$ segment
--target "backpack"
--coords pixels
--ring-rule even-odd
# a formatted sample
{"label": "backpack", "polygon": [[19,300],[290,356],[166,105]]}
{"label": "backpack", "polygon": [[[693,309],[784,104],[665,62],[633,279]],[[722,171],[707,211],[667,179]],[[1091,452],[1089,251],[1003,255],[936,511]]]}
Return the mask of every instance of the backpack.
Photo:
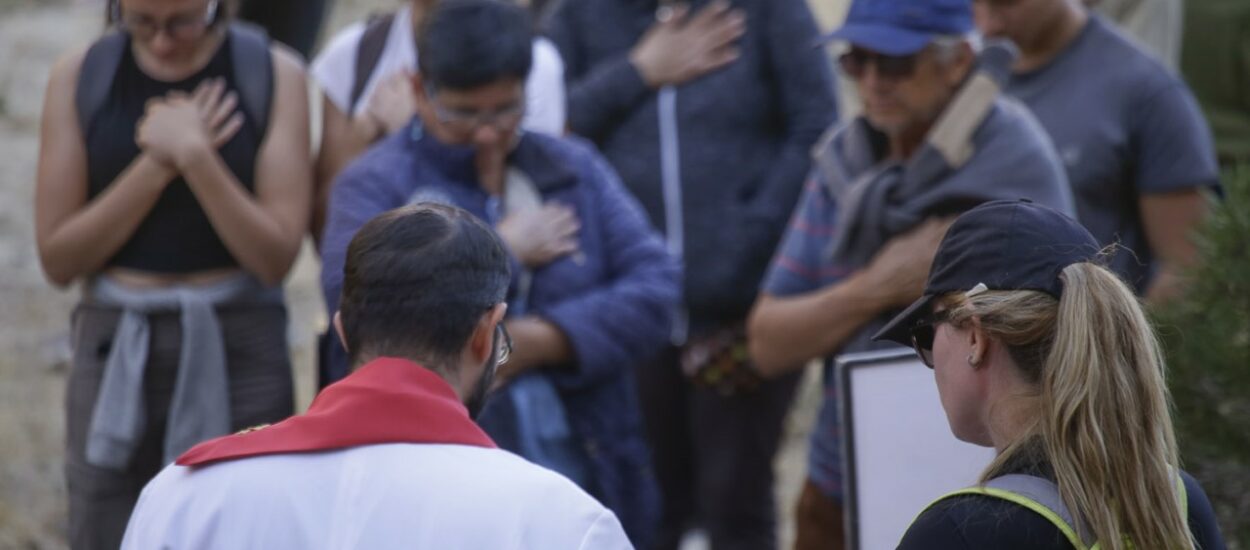
{"label": "backpack", "polygon": [[366,21],[364,31],[357,46],[350,100],[348,104],[348,114],[354,111],[365,90],[366,85],[379,63],[396,16],[395,12],[370,15]]}
{"label": "backpack", "polygon": [[[1058,528],[1076,550],[1097,550],[1102,546],[1088,533],[1078,531],[1074,516],[1062,500],[1056,483],[1046,478],[1024,474],[1007,474],[990,480],[982,486],[966,488],[946,494],[928,507],[949,497],[960,495],[975,495],[988,496],[1005,500],[1026,508],[1042,516]],[[1177,492],[1183,515],[1188,516],[1187,494],[1183,479],[1177,475]]]}
{"label": "backpack", "polygon": [[[274,75],[267,34],[257,26],[233,21],[228,27],[233,75],[240,106],[251,119],[258,122],[261,140],[268,126],[274,85]],[[75,93],[75,101],[80,130],[85,138],[91,124],[107,101],[122,56],[129,44],[129,36],[119,31],[111,31],[95,42],[88,50],[82,62]]]}

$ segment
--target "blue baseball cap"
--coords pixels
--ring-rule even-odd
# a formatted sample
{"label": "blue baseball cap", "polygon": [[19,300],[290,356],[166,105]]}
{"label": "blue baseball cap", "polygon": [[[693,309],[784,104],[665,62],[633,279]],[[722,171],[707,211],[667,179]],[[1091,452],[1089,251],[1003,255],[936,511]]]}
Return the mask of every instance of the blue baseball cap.
{"label": "blue baseball cap", "polygon": [[844,25],[824,37],[825,41],[842,40],[881,54],[898,56],[914,54],[930,44],[937,35],[961,35],[971,32],[974,26],[970,0],[852,0]]}
{"label": "blue baseball cap", "polygon": [[1086,228],[1073,219],[1053,209],[1023,199],[990,201],[965,212],[949,228],[936,252],[923,296],[898,315],[873,336],[873,340],[889,340],[910,346],[910,330],[929,313],[929,307],[934,299],[951,292],[971,290],[983,284],[987,290],[1031,290],[1044,292],[1058,299],[1063,289],[1060,275],[1064,268],[1075,263],[1097,261],[1101,248]]}

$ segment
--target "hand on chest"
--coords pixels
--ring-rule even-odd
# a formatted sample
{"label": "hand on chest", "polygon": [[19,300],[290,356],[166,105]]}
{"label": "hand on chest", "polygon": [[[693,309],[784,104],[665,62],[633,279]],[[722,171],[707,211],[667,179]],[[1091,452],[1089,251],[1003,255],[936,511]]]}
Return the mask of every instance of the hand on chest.
{"label": "hand on chest", "polygon": [[576,193],[558,192],[541,197],[541,201],[514,211],[511,207],[506,207],[504,216],[495,227],[511,252],[526,269],[531,280],[530,297],[533,302],[558,301],[565,297],[579,294],[602,283],[605,269],[604,258],[612,253],[603,242],[598,217],[580,201]]}

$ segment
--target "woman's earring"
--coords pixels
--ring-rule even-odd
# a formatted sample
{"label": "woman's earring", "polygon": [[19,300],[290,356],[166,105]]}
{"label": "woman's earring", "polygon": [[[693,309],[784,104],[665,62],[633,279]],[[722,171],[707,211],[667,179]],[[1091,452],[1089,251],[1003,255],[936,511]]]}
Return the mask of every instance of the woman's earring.
{"label": "woman's earring", "polygon": [[971,354],[970,354],[967,359],[968,365],[974,368],[977,368],[979,364],[979,361],[975,359],[973,355]]}

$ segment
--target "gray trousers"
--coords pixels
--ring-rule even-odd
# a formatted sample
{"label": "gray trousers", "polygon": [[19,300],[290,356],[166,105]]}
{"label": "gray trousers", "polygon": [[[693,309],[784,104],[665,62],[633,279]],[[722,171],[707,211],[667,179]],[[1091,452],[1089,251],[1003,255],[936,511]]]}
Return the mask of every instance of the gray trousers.
{"label": "gray trousers", "polygon": [[[165,466],[162,461],[164,435],[179,362],[181,324],[179,312],[150,315],[151,335],[149,357],[144,379],[146,426],[133,458],[126,469],[118,471],[91,466],[86,460],[85,447],[93,411],[113,337],[121,316],[120,309],[83,303],[75,310],[73,322],[73,365],[66,394],[67,447],[65,465],[69,504],[69,542],[73,550],[118,549],[132,510],[144,485]],[[227,306],[216,309],[226,349],[232,431],[281,420],[293,414],[294,404],[292,371],[286,339],[286,310],[281,305]]]}

